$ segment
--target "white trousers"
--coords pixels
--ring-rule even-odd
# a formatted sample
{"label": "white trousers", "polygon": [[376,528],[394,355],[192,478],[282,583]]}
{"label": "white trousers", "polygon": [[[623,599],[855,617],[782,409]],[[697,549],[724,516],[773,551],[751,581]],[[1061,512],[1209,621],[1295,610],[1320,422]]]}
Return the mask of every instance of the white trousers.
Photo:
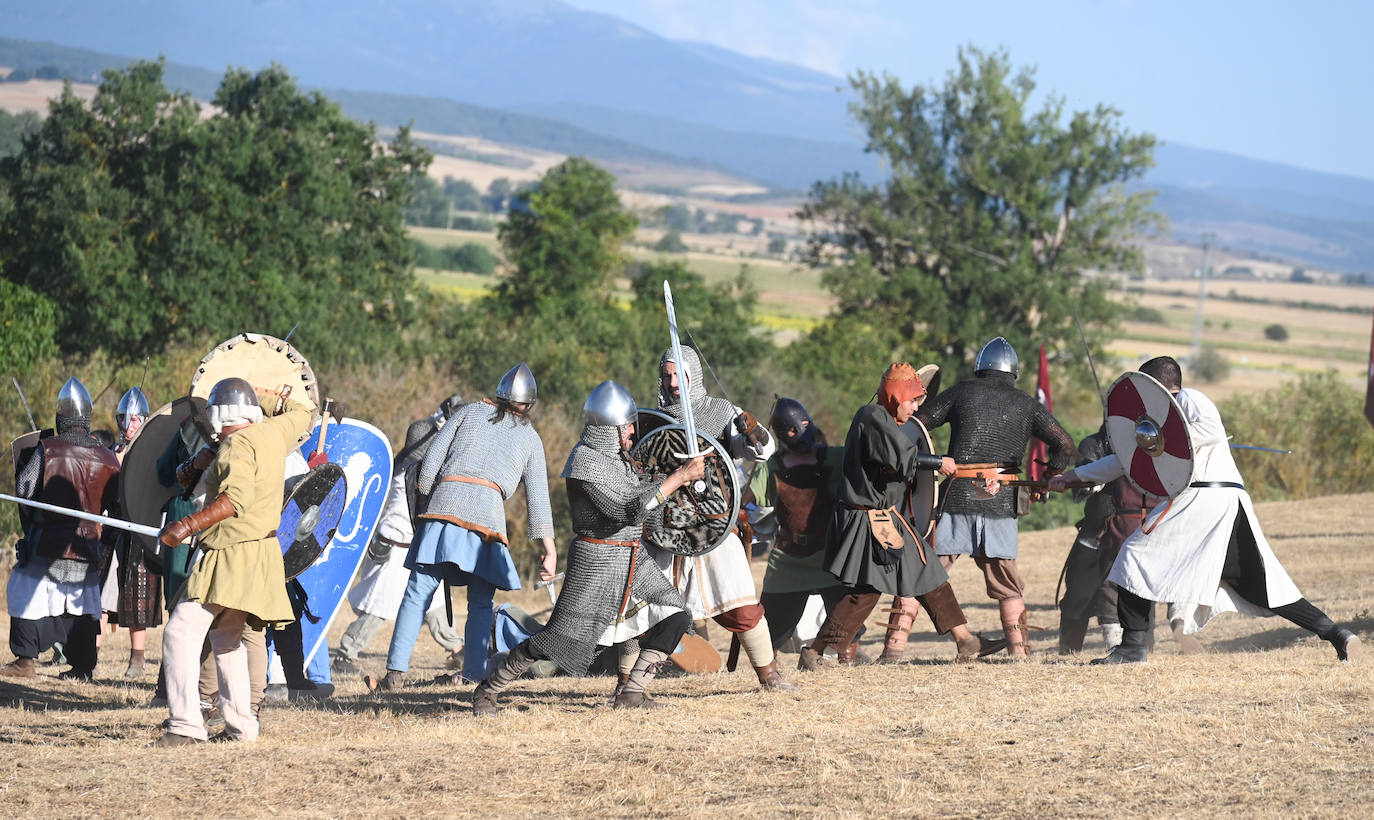
{"label": "white trousers", "polygon": [[183,600],[175,606],[163,630],[163,660],[171,720],[168,732],[205,741],[207,733],[200,708],[199,679],[201,651],[208,633],[219,682],[220,706],[228,732],[239,740],[254,741],[258,738],[259,724],[251,709],[251,693],[247,651],[241,642],[247,613],[217,605]]}

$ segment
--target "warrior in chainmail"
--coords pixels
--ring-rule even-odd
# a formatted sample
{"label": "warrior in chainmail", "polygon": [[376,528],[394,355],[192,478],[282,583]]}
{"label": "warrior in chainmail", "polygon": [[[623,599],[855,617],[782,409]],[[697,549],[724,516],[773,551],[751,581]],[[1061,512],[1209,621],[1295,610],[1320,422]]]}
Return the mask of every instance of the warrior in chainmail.
{"label": "warrior in chainmail", "polygon": [[[1073,440],[1046,407],[1015,387],[1020,364],[1013,347],[1001,336],[985,344],[976,358],[974,378],[960,383],[926,403],[916,416],[929,429],[950,424],[949,453],[962,468],[977,464],[1008,468],[1021,462],[1032,436],[1047,444],[1049,475],[1063,471],[1073,450]],[[1012,657],[1027,657],[1030,651],[1023,580],[1017,568],[1017,493],[1003,487],[989,498],[986,487],[966,479],[963,469],[956,468],[936,531],[935,547],[942,563],[949,567],[961,555],[971,555],[983,573],[988,596],[996,601]]]}
{"label": "warrior in chainmail", "polygon": [[[748,548],[733,530],[719,546],[704,555],[686,557],[649,545],[649,551],[659,568],[671,579],[690,607],[693,619],[711,618],[737,637],[757,675],[762,689],[792,690],[777,670],[773,643],[763,608],[759,603],[749,560]],[[715,437],[734,457],[757,463],[765,461],[776,451],[776,443],[757,419],[729,401],[707,395],[698,352],[691,347],[681,347],[685,362],[687,394],[697,430]],[[660,408],[680,421],[683,417],[680,375],[670,347],[658,360]]]}
{"label": "warrior in chainmail", "polygon": [[[358,657],[384,625],[397,617],[409,576],[404,563],[416,528],[412,511],[418,500],[418,478],[420,466],[436,433],[461,405],[461,398],[456,394],[443,401],[437,411],[408,425],[404,446],[394,458],[392,480],[358,580],[348,592],[348,600],[357,617],[346,629],[331,660],[331,670],[336,673],[358,673]],[[449,622],[442,596],[446,591],[432,598],[423,620],[431,635],[449,654],[449,668],[462,669],[461,638]]]}
{"label": "warrior in chainmail", "polygon": [[[101,607],[100,595],[101,525],[20,505],[19,514],[24,536],[17,546],[18,558],[7,585],[7,601],[10,618],[10,648],[17,659],[0,668],[0,677],[35,677],[37,656],[55,643],[62,643],[71,667],[58,677],[91,681],[96,663]],[[116,507],[119,464],[114,454],[90,434],[92,399],[83,384],[74,378],[68,380],[57,397],[55,434],[40,438],[36,446],[18,454],[16,496],[99,514]]]}
{"label": "warrior in chainmail", "polygon": [[607,380],[592,391],[584,407],[586,425],[561,474],[566,479],[575,537],[569,549],[564,585],[546,626],[512,649],[505,662],[474,690],[473,710],[479,715],[495,714],[498,694],[518,678],[537,660],[552,660],[567,674],[584,676],[597,650],[634,636],[621,634],[629,601],[659,609],[662,615],[638,639],[639,655],[629,675],[618,686],[613,701],[614,708],[645,708],[659,705],[647,696],[647,687],[691,624],[682,598],[640,547],[643,531],[663,528],[664,503],[675,490],[704,475],[704,455],[690,460],[660,482],[638,473],[627,452],[637,416],[636,405],[626,388]]}
{"label": "warrior in chainmail", "polygon": [[527,365],[521,363],[504,374],[492,398],[462,406],[434,435],[418,471],[417,490],[425,500],[417,505],[419,522],[405,562],[411,572],[398,613],[388,654],[386,676],[369,682],[370,688],[392,689],[401,686],[424,616],[441,582],[467,586],[467,612],[462,679],[475,682],[485,673],[494,617],[493,605],[495,589],[512,590],[522,586],[508,543],[504,503],[524,483],[528,513],[528,538],[542,542],[541,577],[552,578],[557,556],[542,439],[530,423],[529,412],[537,398],[537,385]]}

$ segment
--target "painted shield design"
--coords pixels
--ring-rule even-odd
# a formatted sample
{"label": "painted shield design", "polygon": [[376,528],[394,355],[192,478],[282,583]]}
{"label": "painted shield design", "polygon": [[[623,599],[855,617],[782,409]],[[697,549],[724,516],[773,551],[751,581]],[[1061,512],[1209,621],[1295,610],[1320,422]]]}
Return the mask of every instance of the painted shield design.
{"label": "painted shield design", "polygon": [[224,378],[237,377],[245,379],[256,388],[275,390],[286,384],[292,386],[291,398],[314,410],[320,405],[316,377],[307,360],[290,344],[275,337],[253,333],[243,333],[219,344],[201,360],[192,378],[190,395],[204,399],[216,383]]}
{"label": "painted shield design", "polygon": [[[716,454],[705,461],[704,489],[699,492],[690,485],[679,489],[668,499],[663,529],[646,529],[644,541],[661,549],[680,555],[692,557],[706,554],[724,542],[736,525],[741,501],[738,471],[728,453],[715,438],[697,431],[700,452]],[[683,425],[674,423],[660,426],[642,436],[632,451],[632,455],[650,475],[667,476],[685,461],[676,454],[686,452],[686,434]]]}
{"label": "painted shield design", "polygon": [[[929,538],[936,524],[935,511],[938,505],[939,485],[936,479],[937,474],[929,470],[919,470],[910,482],[910,493],[904,500],[901,511],[903,515],[912,525],[914,530],[924,538]],[[928,454],[933,453],[933,447],[927,429],[914,416],[900,428],[920,452]]]}
{"label": "painted shield design", "polygon": [[298,482],[286,499],[276,536],[282,548],[285,577],[289,580],[301,574],[318,559],[335,533],[344,510],[347,493],[347,483],[343,468],[337,464],[325,463],[313,469]]}
{"label": "painted shield design", "polygon": [[1177,402],[1165,387],[1149,375],[1134,371],[1121,375],[1108,391],[1106,429],[1112,447],[1125,469],[1128,480],[1144,493],[1159,497],[1173,497],[1189,485],[1193,470],[1193,451],[1187,422]]}
{"label": "painted shield design", "polygon": [[[347,591],[365,555],[385,503],[393,469],[393,457],[389,439],[372,424],[352,418],[345,418],[340,422],[327,424],[324,450],[331,464],[338,465],[346,477],[346,494],[337,529],[325,545],[323,554],[297,578],[311,612],[318,620],[304,619],[301,625],[302,643],[307,664],[326,648],[326,636],[346,597]],[[314,451],[319,441],[320,429],[318,424],[299,449],[306,457]]]}
{"label": "painted shield design", "polygon": [[[159,481],[157,463],[180,436],[182,426],[196,412],[197,402],[203,411],[203,400],[183,397],[160,408],[149,417],[124,455],[119,476],[119,497],[124,517],[131,522],[159,528],[163,523],[163,514],[168,502],[184,491],[174,480],[169,487]],[[144,560],[153,571],[160,573],[163,559],[163,547],[157,538],[136,534],[130,536],[142,547]]]}
{"label": "painted shield design", "polygon": [[678,423],[676,419],[668,413],[662,410],[649,408],[638,408],[638,416],[635,426],[634,441],[637,442],[649,433],[658,428],[667,425]]}

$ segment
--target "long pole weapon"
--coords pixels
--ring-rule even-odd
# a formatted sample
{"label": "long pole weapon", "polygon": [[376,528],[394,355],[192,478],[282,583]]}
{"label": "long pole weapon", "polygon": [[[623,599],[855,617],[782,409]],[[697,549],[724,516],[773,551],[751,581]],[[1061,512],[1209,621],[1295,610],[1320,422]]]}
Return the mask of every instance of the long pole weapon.
{"label": "long pole weapon", "polygon": [[1085,333],[1075,305],[1073,309],[1073,315],[1085,352],[1101,403],[1104,410],[1104,418],[1106,406],[1105,395],[1095,365]]}

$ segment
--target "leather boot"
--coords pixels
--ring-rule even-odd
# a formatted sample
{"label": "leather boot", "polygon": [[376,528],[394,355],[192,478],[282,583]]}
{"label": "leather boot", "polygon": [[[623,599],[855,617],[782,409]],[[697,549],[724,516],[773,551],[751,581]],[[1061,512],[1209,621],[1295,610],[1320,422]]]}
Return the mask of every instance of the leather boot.
{"label": "leather boot", "polygon": [[1121,644],[1112,648],[1107,656],[1090,661],[1090,665],[1105,665],[1142,664],[1147,662],[1148,654],[1146,647],[1146,633],[1141,630],[1124,630]]}
{"label": "leather boot", "polygon": [[888,611],[890,615],[883,650],[878,660],[879,664],[888,664],[900,662],[905,651],[917,609],[916,599],[894,596],[892,606]]}
{"label": "leather boot", "polygon": [[640,654],[621,691],[613,701],[613,708],[618,709],[634,708],[645,709],[659,708],[663,705],[648,697],[647,688],[667,661],[668,655],[660,650],[652,649],[641,649]]}
{"label": "leather boot", "polygon": [[1061,616],[1058,650],[1061,655],[1075,654],[1082,651],[1084,641],[1089,624],[1087,619],[1073,619]]}
{"label": "leather boot", "polygon": [[36,659],[19,657],[10,663],[0,667],[0,676],[15,678],[21,678],[36,677]]}
{"label": "leather boot", "polygon": [[629,673],[617,673],[618,680],[608,701],[609,705],[613,705],[616,699],[622,692],[629,679]]}
{"label": "leather boot", "polygon": [[509,652],[506,662],[475,688],[472,702],[474,713],[479,716],[491,716],[497,713],[497,695],[525,673],[536,659],[529,653],[527,642],[522,642]]}
{"label": "leather boot", "polygon": [[976,636],[970,635],[967,639],[956,641],[957,650],[956,663],[969,663],[1001,651],[1007,648],[1009,641],[1005,638],[989,638],[981,634]]}
{"label": "leather boot", "polygon": [[776,660],[766,665],[755,669],[761,688],[768,691],[794,691],[797,687],[783,678],[777,668]]}
{"label": "leather boot", "polygon": [[825,657],[824,652],[827,644],[818,638],[811,646],[803,647],[799,655],[797,667],[799,671],[810,672],[832,667],[836,664],[835,660]]}
{"label": "leather boot", "polygon": [[375,678],[370,675],[365,676],[364,683],[370,692],[399,690],[403,685],[403,673],[396,670],[389,670],[380,678]]}
{"label": "leather boot", "polygon": [[1337,628],[1335,632],[1326,639],[1334,646],[1339,661],[1354,663],[1360,662],[1364,657],[1365,652],[1358,637],[1351,630],[1344,628]]}
{"label": "leather boot", "polygon": [[124,674],[124,678],[140,678],[144,674],[145,666],[145,650],[131,650],[129,662]]}

